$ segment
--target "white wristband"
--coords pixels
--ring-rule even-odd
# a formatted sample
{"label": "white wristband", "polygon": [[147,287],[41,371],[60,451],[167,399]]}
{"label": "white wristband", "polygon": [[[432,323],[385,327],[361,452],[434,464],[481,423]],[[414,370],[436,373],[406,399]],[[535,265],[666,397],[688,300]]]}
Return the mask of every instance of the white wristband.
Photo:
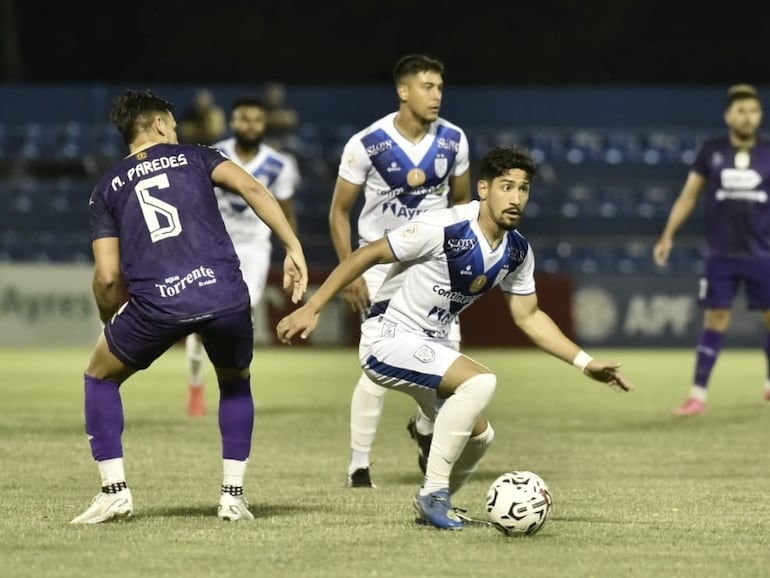
{"label": "white wristband", "polygon": [[584,350],[580,350],[571,363],[576,367],[582,372],[584,372],[587,365],[594,359],[588,354]]}

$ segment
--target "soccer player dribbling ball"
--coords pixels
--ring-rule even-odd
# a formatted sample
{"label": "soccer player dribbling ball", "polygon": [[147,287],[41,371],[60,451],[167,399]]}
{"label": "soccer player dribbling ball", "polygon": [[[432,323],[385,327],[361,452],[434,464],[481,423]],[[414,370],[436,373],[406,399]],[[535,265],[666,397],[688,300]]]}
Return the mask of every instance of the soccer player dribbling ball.
{"label": "soccer player dribbling ball", "polygon": [[623,393],[635,387],[619,370],[620,363],[595,360],[565,335],[545,312],[539,309],[534,278],[534,258],[531,246],[517,229],[526,207],[537,167],[524,149],[500,146],[489,151],[481,161],[477,192],[480,200],[424,214],[354,252],[334,269],[314,295],[302,306],[279,321],[276,330],[279,341],[287,344],[297,335],[304,339],[312,332],[325,305],[351,281],[376,264],[393,263],[373,301],[379,305],[363,324],[359,351],[360,363],[369,378],[380,387],[397,390],[412,396],[423,412],[436,420],[423,483],[412,500],[419,522],[436,528],[458,530],[465,526],[452,507],[452,498],[471,477],[494,438],[494,430],[483,414],[493,397],[497,381],[494,372],[452,347],[448,338],[453,320],[493,287],[500,286],[507,297],[511,317],[536,346],[555,357],[576,366],[582,373]]}

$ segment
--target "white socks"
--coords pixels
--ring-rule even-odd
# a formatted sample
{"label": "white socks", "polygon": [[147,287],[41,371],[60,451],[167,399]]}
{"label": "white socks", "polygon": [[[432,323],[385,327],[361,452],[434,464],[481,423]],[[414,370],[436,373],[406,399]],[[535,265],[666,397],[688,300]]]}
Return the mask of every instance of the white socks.
{"label": "white socks", "polygon": [[696,385],[692,385],[689,396],[690,398],[694,398],[701,402],[705,403],[707,400],[707,389],[704,387]]}
{"label": "white socks", "polygon": [[192,387],[199,387],[203,385],[203,375],[204,369],[205,351],[199,335],[192,333],[187,336],[185,342],[185,348],[187,359],[189,383]]}
{"label": "white socks", "polygon": [[426,470],[426,477],[420,493],[424,495],[449,487],[452,469],[464,450],[474,426],[491,400],[496,386],[496,378],[495,374],[483,373],[470,378],[456,388],[453,395],[446,399],[436,418],[432,443]]}
{"label": "white socks", "polygon": [[355,469],[369,467],[369,453],[372,447],[384,406],[384,399],[387,389],[375,383],[362,373],[355,387],[351,400],[350,420],[351,448],[354,452],[350,466],[352,474]]}
{"label": "white socks", "polygon": [[223,459],[223,486],[242,487],[244,484],[245,473],[247,464],[247,461],[243,461],[230,459]]}
{"label": "white socks", "polygon": [[97,462],[99,472],[101,477],[102,487],[126,481],[125,475],[123,458],[114,458]]}
{"label": "white socks", "polygon": [[489,422],[487,428],[483,433],[469,439],[463,451],[452,469],[449,480],[449,488],[450,494],[455,494],[468,481],[478,468],[480,461],[493,441],[496,433]]}
{"label": "white socks", "polygon": [[432,435],[434,431],[435,425],[434,421],[433,421],[426,416],[418,404],[416,415],[415,413],[415,428],[417,432],[421,435]]}

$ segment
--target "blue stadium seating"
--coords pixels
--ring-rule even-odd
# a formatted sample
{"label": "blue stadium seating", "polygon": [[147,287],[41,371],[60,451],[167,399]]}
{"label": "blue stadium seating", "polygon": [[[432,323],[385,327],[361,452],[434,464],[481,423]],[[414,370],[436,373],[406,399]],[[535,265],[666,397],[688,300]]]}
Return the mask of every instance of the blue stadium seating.
{"label": "blue stadium seating", "polygon": [[[586,128],[576,129],[489,127],[467,127],[473,171],[481,155],[495,144],[527,146],[539,166],[528,213],[521,230],[534,241],[540,271],[589,275],[602,272],[648,272],[656,270],[651,257],[652,246],[681,187],[703,133],[697,130],[617,129]],[[114,126],[104,123],[88,124],[73,121],[49,125],[40,123],[0,124],[0,254],[0,261],[90,261],[87,202],[96,179],[103,169],[126,154],[126,147]],[[330,128],[306,122],[300,128],[291,150],[297,156],[303,180],[296,197],[297,214],[310,261],[319,267],[337,264],[328,231],[328,211],[340,156],[345,142],[359,127],[343,124]],[[698,273],[700,252],[693,242],[672,253],[670,269]],[[683,233],[695,239],[702,231],[700,206]]]}

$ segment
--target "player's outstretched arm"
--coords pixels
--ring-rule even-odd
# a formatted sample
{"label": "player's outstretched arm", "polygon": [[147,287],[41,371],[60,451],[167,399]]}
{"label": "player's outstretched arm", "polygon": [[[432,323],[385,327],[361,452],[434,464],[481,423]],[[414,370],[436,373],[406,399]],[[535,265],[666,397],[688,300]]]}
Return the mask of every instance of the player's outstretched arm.
{"label": "player's outstretched arm", "polygon": [[551,317],[539,309],[536,294],[529,295],[510,295],[508,299],[511,313],[515,322],[524,332],[536,346],[554,356],[577,367],[586,375],[597,381],[608,384],[611,388],[617,391],[631,391],[635,388],[632,383],[619,372],[620,363],[595,360],[564,334]]}
{"label": "player's outstretched arm", "polygon": [[304,305],[280,320],[276,328],[278,340],[282,343],[289,344],[294,336],[299,334],[302,339],[306,339],[312,332],[316,325],[321,312],[331,299],[345,286],[375,264],[395,262],[395,258],[386,239],[382,238],[373,243],[356,250],[333,270],[320,287],[308,300]]}
{"label": "player's outstretched arm", "polygon": [[[614,390],[620,392],[628,392],[633,391],[635,387],[632,382],[625,377],[619,370],[621,364],[613,362],[605,362],[597,360],[590,360],[583,370],[583,373],[589,377],[597,381],[608,384]],[[581,350],[573,361],[573,365],[581,354],[586,354]]]}

